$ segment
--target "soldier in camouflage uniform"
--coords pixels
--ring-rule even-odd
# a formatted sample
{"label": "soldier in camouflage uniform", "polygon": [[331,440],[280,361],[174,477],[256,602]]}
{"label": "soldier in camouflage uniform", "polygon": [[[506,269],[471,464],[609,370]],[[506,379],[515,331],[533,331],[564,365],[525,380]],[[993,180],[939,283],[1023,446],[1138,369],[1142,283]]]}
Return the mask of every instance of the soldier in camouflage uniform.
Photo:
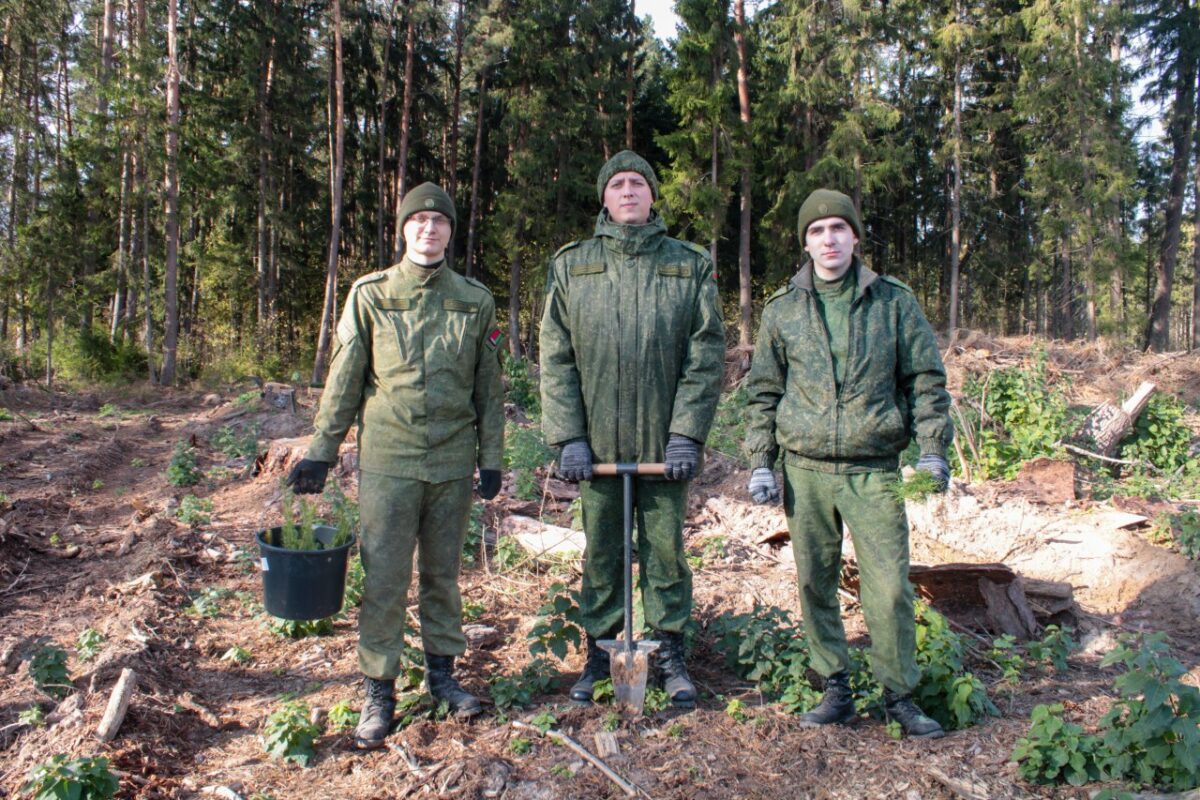
{"label": "soldier in camouflage uniform", "polygon": [[623,620],[622,478],[592,478],[592,462],[666,462],[666,478],[635,477],[639,577],[646,622],[663,643],[659,659],[667,691],[676,706],[694,706],[696,691],[686,672],[682,633],[692,611],[692,583],[681,540],[688,483],[701,469],[701,449],[713,420],[723,371],[724,335],[712,262],[704,249],[666,236],[665,225],[653,208],[658,182],[651,166],[637,154],[623,150],[604,165],[596,182],[601,208],[592,239],[568,243],[551,260],[540,335],[543,426],[548,443],[561,448],[559,475],[580,483],[586,545],[580,606],[587,635],[587,665],[569,694],[577,703],[591,703],[594,682],[609,676],[609,657],[595,642],[614,637]]}
{"label": "soldier in camouflage uniform", "polygon": [[885,691],[885,710],[909,736],[942,737],[942,728],[918,708],[910,697],[920,678],[915,661],[913,594],[909,579],[908,527],[903,505],[888,488],[898,478],[898,457],[915,435],[921,454],[916,468],[932,474],[943,492],[950,474],[945,454],[953,435],[945,372],[933,332],[911,290],[899,280],[872,272],[853,251],[863,232],[853,201],[839,192],[818,189],[806,199],[799,213],[799,236],[810,257],[787,286],[772,295],[763,310],[748,384],[749,406],[746,445],[753,471],[748,490],[759,504],[780,499],[773,467],[782,448],[784,464],[784,503],[797,566],[801,605],[815,669],[828,679],[822,703],[801,718],[807,726],[850,722],[856,717],[848,676],[849,659],[837,593],[840,572],[843,520],[850,529],[859,566],[863,609],[872,641],[871,664]]}
{"label": "soldier in camouflage uniform", "polygon": [[503,336],[496,325],[493,295],[481,283],[455,273],[444,259],[456,223],[453,202],[441,188],[428,182],[408,192],[399,210],[407,252],[398,264],[358,279],[350,290],[337,331],[337,342],[308,453],[288,477],[297,492],[320,492],[343,437],[354,422],[359,424],[361,548],[365,580],[359,624],[358,662],[366,678],[366,698],[355,742],[361,748],[381,747],[392,723],[394,679],[400,674],[405,650],[404,623],[415,548],[419,574],[419,615],[428,689],[436,701],[446,701],[457,716],[468,717],[481,711],[480,702],[461,688],[453,675],[454,658],[465,651],[458,576],[471,503],[473,473],[479,467],[479,494],[491,500],[500,489],[504,423],[498,347]]}

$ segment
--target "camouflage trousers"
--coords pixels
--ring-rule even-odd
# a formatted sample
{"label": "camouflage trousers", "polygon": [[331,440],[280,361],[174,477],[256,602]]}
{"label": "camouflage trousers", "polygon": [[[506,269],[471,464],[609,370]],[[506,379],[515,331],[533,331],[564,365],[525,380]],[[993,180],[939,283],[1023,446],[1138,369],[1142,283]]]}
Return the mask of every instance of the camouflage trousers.
{"label": "camouflage trousers", "polygon": [[[634,520],[636,557],[639,568],[636,580],[642,598],[645,623],[654,630],[679,633],[689,620],[692,608],[692,572],[686,561],[682,537],[682,529],[686,511],[688,483],[633,478],[635,496]],[[580,488],[586,547],[584,557],[580,607],[584,627],[592,636],[607,637],[622,626],[624,618],[623,578],[623,478],[615,477],[582,482]]]}
{"label": "camouflage trousers", "polygon": [[358,662],[363,675],[381,680],[399,676],[403,660],[408,591],[412,578],[415,549],[419,576],[419,613],[421,638],[424,651],[439,655],[461,655],[467,647],[462,629],[461,597],[458,582],[462,549],[468,524],[473,485],[471,476],[437,484],[365,472],[360,473],[359,500],[361,527],[361,553],[365,576],[363,600],[359,618]]}
{"label": "camouflage trousers", "polygon": [[909,532],[904,506],[888,489],[899,476],[895,471],[835,475],[785,464],[784,504],[796,562],[800,601],[814,669],[826,677],[849,667],[849,657],[837,591],[840,577],[843,521],[849,527],[858,564],[862,607],[871,639],[871,665],[876,678],[886,687],[900,693],[912,692],[920,679],[915,660],[915,629],[912,586],[909,582]]}

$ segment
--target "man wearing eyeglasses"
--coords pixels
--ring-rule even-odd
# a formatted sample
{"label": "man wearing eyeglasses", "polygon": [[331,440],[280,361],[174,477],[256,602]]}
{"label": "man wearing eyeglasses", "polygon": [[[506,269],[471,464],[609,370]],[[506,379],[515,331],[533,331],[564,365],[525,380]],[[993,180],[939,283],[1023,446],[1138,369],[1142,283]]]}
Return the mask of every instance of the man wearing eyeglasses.
{"label": "man wearing eyeglasses", "polygon": [[358,665],[366,678],[366,699],[356,733],[356,745],[364,750],[381,746],[390,729],[395,706],[393,681],[402,672],[406,607],[415,549],[419,575],[419,613],[429,692],[461,719],[480,713],[481,705],[453,676],[454,658],[465,651],[458,574],[470,509],[475,469],[479,470],[478,494],[493,499],[500,489],[504,422],[498,350],[503,336],[496,324],[494,298],[483,284],[455,273],[445,261],[457,218],[452,200],[441,187],[426,182],[407,193],[399,210],[406,253],[397,264],[359,279],[350,290],[337,331],[337,343],[307,456],[288,476],[297,493],[319,493],[342,440],[353,422],[359,423],[361,551],[366,578],[359,621]]}

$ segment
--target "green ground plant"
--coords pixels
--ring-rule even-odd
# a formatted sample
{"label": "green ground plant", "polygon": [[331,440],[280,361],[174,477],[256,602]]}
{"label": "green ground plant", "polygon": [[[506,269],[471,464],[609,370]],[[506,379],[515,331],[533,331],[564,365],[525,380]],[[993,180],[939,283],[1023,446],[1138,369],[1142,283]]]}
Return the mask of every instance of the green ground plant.
{"label": "green ground plant", "polygon": [[526,755],[532,751],[532,742],[528,737],[520,736],[516,736],[509,740],[509,750],[515,755]]}
{"label": "green ground plant", "polygon": [[109,760],[104,757],[84,757],[69,760],[66,754],[58,754],[31,770],[20,790],[21,795],[32,800],[107,800],[113,797],[119,788],[119,782],[109,769]]}
{"label": "green ground plant", "polygon": [[709,632],[716,637],[716,649],[724,655],[727,664],[741,678],[754,682],[757,688],[769,701],[778,702],[788,713],[802,713],[810,709],[819,701],[821,694],[808,679],[810,660],[806,639],[800,627],[794,623],[787,611],[772,606],[757,608],[754,612],[745,614],[722,614],[709,624]]}
{"label": "green ground plant", "polygon": [[945,617],[918,599],[916,606],[916,660],[923,677],[913,693],[914,699],[923,710],[948,730],[958,730],[968,727],[986,716],[999,716],[999,711],[989,698],[981,681],[965,669],[964,662],[966,647],[963,637],[953,631]]}
{"label": "green ground plant", "polygon": [[491,565],[494,570],[500,572],[507,572],[515,569],[518,565],[527,561],[525,552],[517,541],[513,537],[505,536],[498,539],[494,555],[492,556]]}
{"label": "green ground plant", "polygon": [[1061,628],[1056,625],[1048,625],[1043,632],[1043,636],[1041,640],[1030,641],[1026,646],[1030,658],[1035,662],[1047,664],[1053,667],[1059,673],[1066,672],[1068,668],[1067,657],[1078,648],[1078,644],[1073,638],[1069,629]]}
{"label": "green ground plant", "polygon": [[264,748],[270,756],[295,763],[306,768],[315,754],[314,744],[321,734],[321,728],[310,721],[310,710],[307,704],[301,701],[295,700],[285,703],[281,708],[271,714],[264,723],[262,733]]}
{"label": "green ground plant", "polygon": [[901,503],[908,501],[921,502],[931,495],[938,492],[939,486],[937,479],[929,473],[923,470],[916,470],[906,478],[901,478],[890,484],[889,489],[890,493]]}
{"label": "green ground plant", "polygon": [[329,710],[328,715],[328,719],[331,730],[338,732],[352,729],[357,726],[360,718],[360,712],[354,711],[349,703],[344,700],[333,705]]}
{"label": "green ground plant", "polygon": [[40,705],[36,704],[21,711],[18,715],[18,722],[22,724],[29,725],[33,727],[42,727],[45,723],[45,715],[43,710]]}
{"label": "green ground plant", "polygon": [[513,357],[506,352],[503,362],[504,375],[508,401],[520,407],[528,415],[533,418],[540,417],[540,392],[537,379],[533,375],[533,369],[527,359]]}
{"label": "green ground plant", "polygon": [[993,640],[993,644],[987,655],[1001,668],[1001,678],[1005,683],[1016,686],[1027,665],[1024,657],[1018,648],[1015,637],[1010,634],[1003,634]]}
{"label": "green ground plant", "polygon": [[1166,393],[1157,393],[1152,395],[1146,407],[1138,418],[1131,435],[1125,439],[1121,447],[1121,459],[1148,462],[1161,471],[1168,473],[1185,468],[1190,460],[1189,453],[1192,434],[1184,418],[1185,406],[1178,398]]}
{"label": "green ground plant", "polygon": [[186,615],[201,619],[209,619],[219,617],[222,612],[222,602],[233,595],[232,591],[223,587],[215,587],[211,586],[191,593],[191,601],[184,611]]}
{"label": "green ground plant", "polygon": [[544,734],[555,726],[558,721],[557,716],[548,711],[542,711],[536,715],[531,719],[529,724]]}
{"label": "green ground plant", "polygon": [[241,665],[249,663],[254,660],[253,656],[250,651],[238,645],[234,645],[227,649],[220,658],[220,660],[235,664]]}
{"label": "green ground plant", "polygon": [[520,671],[516,676],[497,675],[488,680],[491,685],[491,695],[497,709],[503,712],[519,707],[526,707],[531,705],[535,696],[547,693],[552,687],[559,671],[544,658],[535,658]]}
{"label": "green ground plant", "polygon": [[713,423],[706,445],[744,466],[749,464],[742,451],[742,446],[745,439],[747,392],[744,385],[739,385],[736,389],[723,395],[718,404]]}
{"label": "green ground plant", "polygon": [[1058,452],[1057,443],[1070,434],[1075,422],[1067,402],[1068,382],[1060,376],[1050,381],[1046,352],[1039,352],[1031,366],[994,370],[983,376],[970,376],[964,385],[965,409],[963,419],[971,430],[963,431],[960,422],[958,434],[965,440],[975,442],[975,448],[965,447],[963,453],[972,460],[973,475],[983,479],[1015,477],[1023,462],[1041,456],[1055,456]]}
{"label": "green ground plant", "polygon": [[176,443],[167,470],[167,479],[170,485],[178,487],[194,486],[201,481],[202,474],[197,465],[197,458],[195,448],[182,439]]}
{"label": "green ground plant", "polygon": [[515,494],[522,500],[536,500],[542,495],[542,487],[536,471],[553,462],[556,456],[555,451],[546,445],[539,425],[521,425],[511,422],[506,427],[504,459],[504,467],[512,472]]}
{"label": "green ground plant", "polygon": [[[1094,780],[1109,780],[1176,791],[1192,789],[1200,785],[1200,690],[1183,680],[1188,670],[1170,654],[1164,633],[1142,635],[1122,634],[1118,645],[1102,660],[1103,667],[1118,666],[1124,669],[1112,682],[1117,697],[1094,733],[1085,733],[1080,726],[1065,721],[1062,704],[1039,705],[1032,711],[1030,732],[1016,743],[1012,757],[1024,779],[1041,783],[1070,783],[1076,786]],[[1107,789],[1102,795],[1115,798],[1118,794]]]}
{"label": "green ground plant", "polygon": [[724,713],[736,722],[740,723],[744,723],[748,721],[747,707],[743,701],[737,698],[732,698],[725,704]]}
{"label": "green ground plant", "polygon": [[15,417],[9,409],[5,407],[0,407],[0,422],[14,421]]}
{"label": "green ground plant", "polygon": [[345,606],[359,607],[362,603],[365,581],[365,573],[360,554],[356,552],[350,557],[347,568],[344,598]]}
{"label": "green ground plant", "polygon": [[36,687],[45,694],[57,698],[65,697],[72,689],[67,668],[68,653],[63,649],[53,645],[40,648],[33,656],[28,665],[28,671]]}
{"label": "green ground plant", "polygon": [[103,634],[94,628],[87,626],[80,634],[77,640],[76,647],[76,653],[78,658],[82,661],[89,661],[98,654],[106,640]]}
{"label": "green ground plant", "polygon": [[251,425],[240,433],[232,426],[224,426],[211,435],[209,444],[230,458],[245,458],[252,459],[258,456],[258,438],[259,430],[257,425]]}
{"label": "green ground plant", "polygon": [[643,709],[644,715],[649,716],[666,710],[671,704],[670,698],[664,689],[655,687],[650,687],[646,691]]}
{"label": "green ground plant", "polygon": [[211,499],[197,497],[190,494],[182,498],[175,515],[177,519],[193,527],[201,527],[207,525],[211,522],[211,514],[213,510],[213,504]]}
{"label": "green ground plant", "polygon": [[112,403],[104,403],[97,412],[97,417],[99,418],[116,417],[121,415],[121,409],[116,405]]}
{"label": "green ground plant", "polygon": [[266,615],[264,625],[268,631],[282,637],[292,639],[299,639],[320,636],[331,635],[334,631],[334,617],[328,617],[316,620],[289,620],[277,617]]}
{"label": "green ground plant", "polygon": [[581,612],[579,606],[579,592],[570,589],[562,582],[554,582],[547,591],[546,600],[538,610],[536,620],[526,637],[532,642],[529,648],[531,655],[539,656],[551,653],[561,660],[565,660],[571,646],[578,650],[583,638]]}

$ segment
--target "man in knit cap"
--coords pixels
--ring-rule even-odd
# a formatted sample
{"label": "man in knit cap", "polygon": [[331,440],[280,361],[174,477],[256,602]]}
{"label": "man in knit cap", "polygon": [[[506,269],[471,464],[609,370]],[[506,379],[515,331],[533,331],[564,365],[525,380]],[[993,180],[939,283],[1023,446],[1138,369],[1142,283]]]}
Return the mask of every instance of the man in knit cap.
{"label": "man in knit cap", "polygon": [[481,712],[480,701],[462,689],[453,675],[454,658],[465,651],[458,577],[476,467],[479,473],[478,493],[491,500],[500,489],[504,420],[498,348],[503,337],[496,323],[493,295],[479,282],[456,274],[445,261],[456,221],[454,204],[442,188],[427,182],[408,192],[399,208],[406,253],[397,265],[359,278],[349,292],[337,331],[337,340],[307,457],[294,468],[288,480],[298,493],[319,493],[350,424],[359,423],[361,550],[365,580],[359,624],[358,662],[366,680],[366,699],[355,736],[358,748],[381,747],[392,723],[394,682],[404,665],[404,623],[415,548],[419,574],[419,615],[428,689],[437,702],[445,701],[456,716],[468,717]]}
{"label": "man in knit cap", "polygon": [[647,161],[629,150],[614,155],[600,170],[596,188],[601,207],[592,238],[567,244],[551,259],[540,335],[543,426],[547,442],[561,449],[559,475],[579,482],[586,544],[580,605],[587,638],[587,663],[569,695],[577,703],[591,703],[594,682],[609,677],[609,659],[596,640],[614,638],[623,621],[623,491],[621,478],[592,478],[592,462],[666,462],[666,478],[634,478],[639,576],[645,620],[662,646],[657,657],[666,691],[676,706],[692,707],[697,694],[685,668],[683,632],[692,611],[692,582],[681,539],[689,482],[701,469],[701,453],[718,403],[724,356],[724,335],[712,262],[703,248],[668,237],[662,219],[653,208],[659,185]]}
{"label": "man in knit cap", "polygon": [[773,469],[781,449],[784,463],[784,504],[797,566],[800,600],[814,668],[827,679],[823,702],[800,719],[808,726],[850,722],[857,717],[848,678],[849,658],[837,594],[844,523],[850,528],[860,572],[862,605],[872,642],[871,665],[885,692],[885,711],[911,737],[942,737],[942,727],[918,708],[910,697],[920,678],[915,659],[913,594],[909,579],[908,527],[903,504],[888,488],[898,479],[898,456],[915,436],[921,452],[916,468],[930,473],[944,492],[950,475],[945,453],[953,435],[945,372],[933,331],[911,290],[899,280],[872,272],[854,252],[864,232],[852,200],[840,192],[820,188],[807,198],[799,211],[798,234],[809,257],[787,286],[772,294],[763,309],[751,371],[746,382],[749,398],[746,446],[753,470],[748,489],[756,503],[779,501],[780,492]]}

